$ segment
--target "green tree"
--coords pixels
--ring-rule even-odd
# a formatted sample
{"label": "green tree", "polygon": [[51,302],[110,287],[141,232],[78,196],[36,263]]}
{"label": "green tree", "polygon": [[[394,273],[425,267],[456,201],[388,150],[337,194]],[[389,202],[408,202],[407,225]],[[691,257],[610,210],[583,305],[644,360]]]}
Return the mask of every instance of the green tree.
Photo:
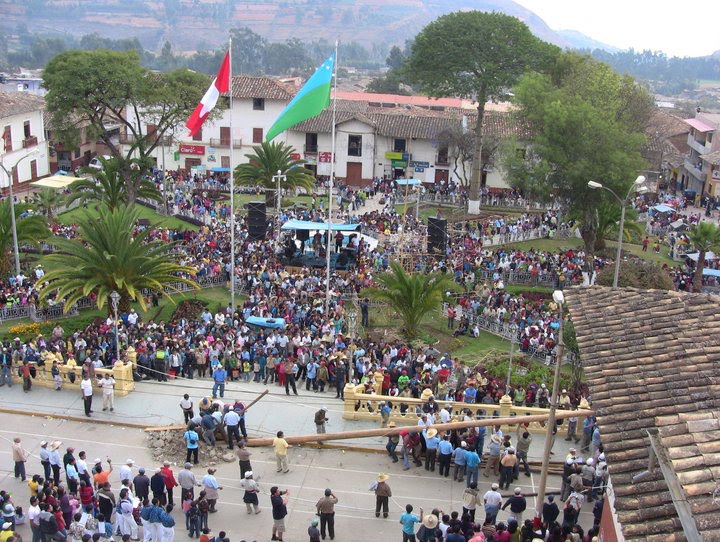
{"label": "green tree", "polygon": [[[14,207],[15,211],[16,227],[18,246],[29,244],[38,247],[40,242],[48,238],[50,234],[45,218],[40,215],[21,216],[28,210],[29,206],[24,204],[16,204]],[[7,276],[8,272],[14,271],[13,264],[13,242],[12,231],[11,208],[9,198],[0,203],[0,276]]]}
{"label": "green tree", "polygon": [[[597,222],[597,232],[594,246],[596,251],[603,250],[606,246],[606,240],[611,239],[615,240],[618,236],[618,228],[621,216],[621,209],[613,199],[612,203],[605,200],[598,204],[596,216]],[[623,239],[626,241],[631,241],[633,237],[642,235],[644,230],[642,225],[637,222],[638,215],[636,210],[632,208],[627,208],[624,222],[623,233]]]}
{"label": "green tree", "polygon": [[253,153],[245,155],[249,162],[235,167],[235,179],[239,184],[246,185],[262,186],[271,189],[276,187],[276,181],[272,178],[280,171],[286,178],[282,188],[304,188],[310,192],[315,186],[315,179],[309,171],[302,166],[307,162],[301,159],[294,159],[291,155],[296,152],[294,148],[283,142],[274,141],[270,142],[263,141],[261,144],[253,147]]}
{"label": "green tree", "polygon": [[[105,50],[89,51],[71,50],[57,55],[48,64],[43,74],[44,86],[47,90],[46,103],[59,141],[69,148],[77,146],[81,127],[87,125],[86,129],[105,144],[110,155],[118,160],[118,172],[127,184],[128,203],[132,203],[136,200],[139,183],[133,179],[148,172],[151,166],[153,152],[165,135],[187,119],[208,87],[208,77],[184,69],[162,74],[150,72],[141,65],[137,51],[119,52]],[[118,145],[111,128],[112,123],[121,125],[123,145]],[[148,134],[148,125],[155,125],[155,130]]]}
{"label": "green tree", "polygon": [[407,338],[411,339],[417,336],[420,324],[424,317],[431,312],[439,309],[442,303],[445,292],[459,290],[458,286],[449,274],[437,273],[424,274],[407,272],[398,261],[390,262],[390,271],[382,273],[375,278],[380,286],[363,290],[363,295],[386,302],[398,315],[401,319],[403,324],[403,332]]}
{"label": "green tree", "polygon": [[424,92],[432,97],[455,96],[473,99],[478,102],[475,131],[476,139],[469,197],[469,213],[479,213],[483,147],[483,120],[487,100],[503,99],[522,74],[530,69],[543,69],[559,50],[535,37],[524,23],[516,18],[496,12],[467,11],[444,15],[425,27],[415,39],[404,71],[409,80],[419,84]]}
{"label": "green tree", "polygon": [[503,164],[513,182],[529,195],[539,199],[558,199],[568,204],[570,213],[579,219],[586,252],[593,256],[598,225],[597,208],[609,196],[602,190],[588,188],[588,181],[596,181],[622,195],[627,194],[634,179],[646,166],[639,152],[645,140],[644,131],[654,106],[651,96],[631,78],[618,75],[605,65],[574,53],[564,53],[558,57],[550,75],[531,73],[524,75],[514,90],[519,119],[534,127],[533,143],[524,156],[518,154],[512,142],[505,147]]}
{"label": "green tree", "polygon": [[702,288],[702,280],[703,270],[705,266],[705,259],[708,252],[720,252],[720,228],[716,224],[709,222],[699,222],[696,226],[692,227],[688,235],[691,244],[698,252],[698,259],[695,268],[693,282],[693,291],[700,292]]}
{"label": "green tree", "polygon": [[[107,160],[100,158],[103,168],[99,170],[88,168],[87,172],[92,173],[94,177],[84,178],[74,182],[68,187],[70,192],[66,200],[68,204],[78,201],[83,205],[90,203],[95,203],[99,205],[103,205],[112,210],[128,204],[128,184],[122,177],[119,170],[119,161],[113,158]],[[162,197],[155,185],[143,175],[139,175],[140,167],[131,170],[131,183],[136,184],[136,195],[142,199],[154,201],[161,201]]]}
{"label": "green tree", "polygon": [[164,288],[172,283],[180,282],[196,287],[196,283],[182,275],[196,273],[193,267],[178,264],[174,244],[158,241],[147,241],[150,229],[134,232],[139,214],[135,208],[122,207],[112,210],[102,207],[97,218],[86,216],[78,222],[79,240],[59,238],[53,241],[59,247],[59,252],[47,256],[54,268],[45,275],[46,284],[40,290],[41,295],[46,296],[57,289],[59,299],[65,299],[65,311],[69,310],[81,297],[96,294],[97,308],[103,308],[113,290],[121,294],[120,309],[126,311],[131,301],[137,302],[146,310],[143,289],[159,292],[170,299]]}
{"label": "green tree", "polygon": [[[674,285],[667,270],[655,263],[645,261],[636,257],[631,256],[629,261],[624,261],[621,266],[619,275],[618,284],[621,287],[629,287],[643,289],[651,289],[674,290]],[[608,266],[597,275],[597,284],[605,286],[612,286],[614,278],[614,266]]]}
{"label": "green tree", "polygon": [[54,224],[55,220],[55,212],[57,208],[63,204],[65,200],[63,195],[56,189],[52,188],[45,188],[34,194],[32,198],[32,204],[35,209],[44,215],[45,215],[49,224]]}

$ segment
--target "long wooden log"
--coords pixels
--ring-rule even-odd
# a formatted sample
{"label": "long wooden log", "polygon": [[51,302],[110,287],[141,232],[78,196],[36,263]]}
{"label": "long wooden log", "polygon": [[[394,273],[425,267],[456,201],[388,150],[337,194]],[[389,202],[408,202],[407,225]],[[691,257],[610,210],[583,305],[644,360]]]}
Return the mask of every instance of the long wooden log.
{"label": "long wooden log", "polygon": [[[369,437],[381,437],[397,435],[404,431],[413,432],[420,432],[426,427],[415,425],[390,428],[367,429],[334,433],[330,433],[294,436],[286,436],[285,440],[290,444],[302,444],[306,443]],[[497,418],[487,418],[469,421],[438,424],[431,426],[440,432],[448,430],[461,429],[483,426],[502,425],[516,425],[521,423],[542,422],[548,419],[549,414],[541,414],[539,415],[520,416]],[[247,441],[247,445],[257,447],[272,446],[273,438],[252,438]],[[556,419],[562,419],[577,416],[578,412],[570,411],[557,412]],[[590,415],[592,411],[583,411],[583,414]]]}

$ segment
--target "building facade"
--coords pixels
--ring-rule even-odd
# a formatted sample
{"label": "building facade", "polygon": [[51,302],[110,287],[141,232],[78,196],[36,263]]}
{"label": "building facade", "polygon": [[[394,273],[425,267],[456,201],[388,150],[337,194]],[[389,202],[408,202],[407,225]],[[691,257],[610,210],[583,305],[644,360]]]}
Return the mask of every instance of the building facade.
{"label": "building facade", "polygon": [[687,137],[687,143],[689,147],[689,153],[684,161],[681,176],[681,185],[683,189],[694,191],[698,194],[707,194],[713,196],[720,196],[720,169],[712,162],[717,162],[717,154],[720,149],[720,141],[718,141],[718,130],[720,130],[720,113],[707,113],[698,111],[694,118],[684,120],[690,127],[690,131]]}
{"label": "building facade", "polygon": [[11,180],[0,167],[0,189],[5,193],[12,181],[14,189],[22,190],[26,188],[27,184],[49,174],[49,161],[48,145],[45,135],[43,116],[44,104],[43,98],[28,93],[16,92],[0,92],[0,132],[2,139],[0,146],[2,150],[1,161],[2,165],[10,174]]}

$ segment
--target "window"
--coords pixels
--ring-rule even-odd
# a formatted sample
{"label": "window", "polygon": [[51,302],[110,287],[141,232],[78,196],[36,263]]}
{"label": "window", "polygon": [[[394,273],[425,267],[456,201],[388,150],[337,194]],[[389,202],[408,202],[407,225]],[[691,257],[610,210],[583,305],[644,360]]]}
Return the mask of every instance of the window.
{"label": "window", "polygon": [[449,149],[447,145],[443,145],[438,148],[437,164],[448,165],[449,163],[448,159],[449,155]]}
{"label": "window", "polygon": [[30,121],[24,121],[24,138],[26,139],[30,137],[31,137],[31,128]]}
{"label": "window", "polygon": [[348,135],[348,156],[358,157],[362,157],[362,135]]}
{"label": "window", "polygon": [[192,139],[194,140],[192,141],[202,141],[203,137],[202,136],[202,128],[200,128],[195,134]]}
{"label": "window", "polygon": [[318,149],[318,133],[306,133],[305,150],[306,153],[316,153]]}
{"label": "window", "polygon": [[5,126],[3,133],[4,147],[4,152],[8,152],[12,151],[12,135],[10,126]]}
{"label": "window", "polygon": [[264,98],[253,98],[253,110],[263,111],[265,108],[265,102]]}
{"label": "window", "polygon": [[405,153],[406,151],[406,139],[402,139],[396,138],[395,140],[394,138],[393,150],[394,152],[398,152]]}
{"label": "window", "polygon": [[706,143],[711,145],[713,137],[713,133],[712,132],[708,132],[706,137],[707,137]]}
{"label": "window", "polygon": [[81,153],[80,148],[75,148],[73,152],[74,152],[74,159],[78,159],[80,157]]}
{"label": "window", "polygon": [[221,167],[225,168],[229,168],[230,166],[230,157],[228,156],[221,156]]}
{"label": "window", "polygon": [[220,141],[222,146],[229,146],[231,137],[230,136],[230,128],[228,127],[220,127]]}
{"label": "window", "polygon": [[263,139],[263,128],[253,128],[253,143],[259,144],[262,143]]}

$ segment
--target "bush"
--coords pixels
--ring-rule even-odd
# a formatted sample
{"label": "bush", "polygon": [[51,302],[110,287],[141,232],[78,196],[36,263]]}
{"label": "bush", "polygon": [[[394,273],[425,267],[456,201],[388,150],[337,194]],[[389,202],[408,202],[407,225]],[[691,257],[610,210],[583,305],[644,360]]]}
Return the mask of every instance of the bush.
{"label": "bush", "polygon": [[[634,258],[627,261],[621,262],[618,284],[621,287],[630,287],[646,289],[674,290],[674,285],[667,270],[657,264]],[[614,265],[605,268],[598,275],[597,280],[597,284],[605,286],[612,286],[614,277]]]}
{"label": "bush", "polygon": [[171,322],[177,321],[182,319],[191,320],[197,320],[201,312],[207,307],[208,303],[202,300],[196,299],[188,299],[180,302],[175,309],[170,319]]}

